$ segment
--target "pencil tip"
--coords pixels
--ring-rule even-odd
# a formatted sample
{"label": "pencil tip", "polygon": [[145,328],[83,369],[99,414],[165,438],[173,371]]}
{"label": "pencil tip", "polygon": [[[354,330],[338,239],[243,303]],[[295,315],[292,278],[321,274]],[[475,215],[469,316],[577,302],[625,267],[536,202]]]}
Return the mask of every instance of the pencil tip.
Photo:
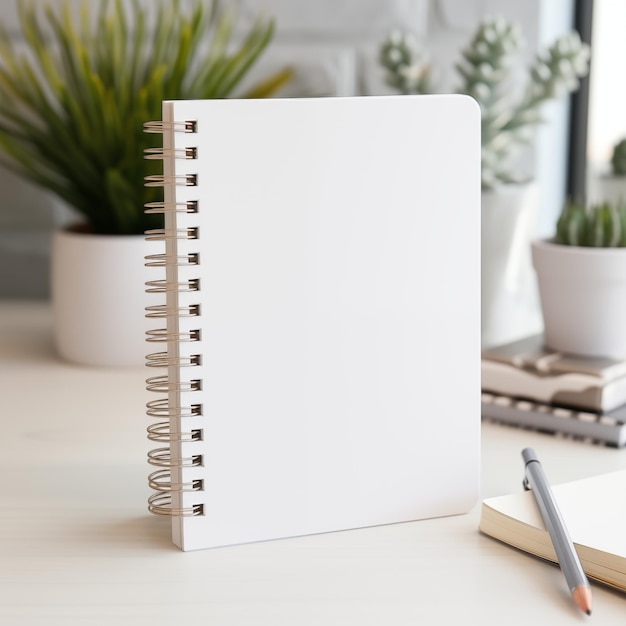
{"label": "pencil tip", "polygon": [[591,589],[585,585],[581,585],[573,590],[572,595],[574,601],[579,608],[588,615],[591,615],[592,602]]}

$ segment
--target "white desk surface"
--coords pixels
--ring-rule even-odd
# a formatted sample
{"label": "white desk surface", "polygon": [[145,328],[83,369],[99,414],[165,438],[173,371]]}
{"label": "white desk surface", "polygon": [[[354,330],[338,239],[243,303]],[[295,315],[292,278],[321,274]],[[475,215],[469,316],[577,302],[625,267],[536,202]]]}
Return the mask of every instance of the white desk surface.
{"label": "white desk surface", "polygon": [[[45,303],[0,303],[0,390],[2,401],[0,459],[3,487],[0,521],[0,623],[7,626],[36,624],[72,626],[181,624],[294,626],[456,624],[515,625],[592,623],[596,626],[622,624],[626,613],[626,596],[594,584],[594,612],[590,618],[578,612],[569,598],[560,569],[478,534],[479,503],[469,515],[183,554],[170,544],[168,520],[151,516],[146,509],[148,468],[144,454],[151,447],[145,437],[145,368],[118,370],[78,367],[58,360],[52,347],[50,311]],[[483,497],[520,490],[523,471],[520,450],[534,445],[553,483],[626,467],[626,452],[492,424],[483,424]]]}

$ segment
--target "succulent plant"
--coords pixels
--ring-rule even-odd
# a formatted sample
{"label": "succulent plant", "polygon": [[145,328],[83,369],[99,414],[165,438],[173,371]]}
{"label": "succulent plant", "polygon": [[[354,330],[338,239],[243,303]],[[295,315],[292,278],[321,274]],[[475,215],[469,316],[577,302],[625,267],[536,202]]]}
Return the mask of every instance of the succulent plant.
{"label": "succulent plant", "polygon": [[[194,0],[183,11],[180,0],[153,2],[145,9],[136,1],[83,0],[78,20],[67,2],[58,10],[34,0],[18,0],[21,34],[28,47],[27,55],[15,45],[13,37],[0,24],[0,139],[1,163],[25,178],[55,193],[80,213],[94,231],[101,234],[139,234],[158,225],[161,216],[144,214],[143,204],[156,199],[161,190],[143,187],[144,176],[160,171],[158,162],[143,160],[143,149],[158,146],[158,138],[143,132],[143,122],[160,119],[162,100],[229,97],[272,39],[274,24],[268,18],[256,21],[240,41],[233,42],[234,15],[221,9],[219,1]],[[288,79],[288,71],[273,76],[243,96],[264,97]]]}
{"label": "succulent plant", "polygon": [[[524,45],[520,27],[501,18],[488,18],[481,23],[470,43],[462,52],[462,61],[455,67],[463,80],[458,92],[470,95],[478,101],[482,112],[482,184],[484,188],[491,188],[503,183],[520,180],[512,174],[513,166],[511,160],[520,146],[532,139],[534,127],[542,121],[540,110],[545,102],[562,97],[578,87],[580,78],[587,74],[589,63],[589,48],[575,32],[558,39],[548,50],[537,55],[535,62],[528,70],[527,84],[521,96],[517,97],[513,79],[515,56]],[[388,83],[402,93],[427,93],[429,67],[425,63],[425,54],[416,44],[406,45],[407,37],[394,32],[381,46],[381,61],[387,72],[386,79]],[[405,81],[407,77],[421,76],[420,81]],[[389,62],[390,55],[399,60],[396,64]],[[407,87],[418,87],[412,91]]]}
{"label": "succulent plant", "polygon": [[381,47],[379,56],[380,62],[387,71],[386,80],[388,85],[404,94],[418,94],[427,93],[429,89],[429,78],[430,70],[428,57],[413,36],[399,31],[393,31]]}
{"label": "succulent plant", "polygon": [[614,146],[611,162],[613,173],[617,176],[622,176],[626,175],[626,138],[624,138]]}
{"label": "succulent plant", "polygon": [[564,208],[557,222],[556,242],[565,245],[593,247],[626,247],[626,205],[614,206],[607,202],[587,207],[578,203],[568,203]]}

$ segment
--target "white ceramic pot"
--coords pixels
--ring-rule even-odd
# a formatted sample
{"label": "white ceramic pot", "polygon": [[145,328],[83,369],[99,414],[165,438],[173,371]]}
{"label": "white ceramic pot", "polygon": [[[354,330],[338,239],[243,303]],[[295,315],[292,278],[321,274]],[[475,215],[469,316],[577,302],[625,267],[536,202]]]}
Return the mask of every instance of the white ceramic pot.
{"label": "white ceramic pot", "polygon": [[538,195],[536,183],[502,185],[496,189],[483,191],[481,213],[481,317],[482,347],[485,348],[504,343],[541,331],[541,316],[539,310],[536,282],[530,256],[530,246],[535,235]]}
{"label": "white ceramic pot", "polygon": [[145,307],[153,302],[150,295],[145,293],[145,281],[157,278],[153,269],[145,267],[145,255],[160,251],[154,242],[146,242],[143,235],[96,235],[68,229],[58,231],[53,235],[51,281],[55,342],[60,356],[73,362],[86,365],[123,367],[144,365],[147,350],[145,331],[155,325],[145,318]]}
{"label": "white ceramic pot", "polygon": [[544,239],[532,243],[532,259],[537,274],[545,331],[545,342],[551,349],[577,354],[621,359],[626,358],[626,248],[591,248],[556,244]]}

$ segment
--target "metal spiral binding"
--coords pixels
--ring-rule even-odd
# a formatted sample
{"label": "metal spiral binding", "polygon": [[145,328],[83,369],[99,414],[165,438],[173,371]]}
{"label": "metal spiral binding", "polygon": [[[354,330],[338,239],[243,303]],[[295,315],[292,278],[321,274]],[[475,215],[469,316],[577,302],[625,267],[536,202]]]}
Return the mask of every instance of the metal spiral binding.
{"label": "metal spiral binding", "polygon": [[165,241],[173,239],[198,239],[198,228],[178,229],[151,229],[144,232],[147,241]]}
{"label": "metal spiral binding", "polygon": [[159,254],[147,255],[145,258],[146,262],[145,267],[165,267],[172,264],[178,266],[199,265],[199,255],[195,253],[184,256],[168,257],[168,254]]}
{"label": "metal spiral binding", "polygon": [[192,305],[185,307],[171,308],[164,304],[148,306],[145,309],[147,318],[190,317],[196,317],[200,315],[200,308],[199,304]]}
{"label": "metal spiral binding", "polygon": [[159,418],[182,417],[194,417],[202,414],[202,409],[201,405],[193,405],[189,407],[174,407],[170,405],[167,399],[158,399],[147,402],[147,410],[146,412],[148,416]]}
{"label": "metal spiral binding", "polygon": [[181,122],[151,121],[145,122],[143,126],[144,132],[162,134],[166,132],[170,132],[197,133],[197,123],[194,119]]}
{"label": "metal spiral binding", "polygon": [[148,160],[162,160],[166,158],[187,159],[197,159],[197,147],[187,147],[178,149],[176,148],[167,149],[163,148],[149,148],[144,151],[144,158]]}
{"label": "metal spiral binding", "polygon": [[200,331],[196,329],[186,332],[170,332],[165,328],[159,328],[146,331],[146,341],[159,343],[160,342],[177,341],[175,342],[185,342],[200,341]]}
{"label": "metal spiral binding", "polygon": [[165,185],[188,186],[197,186],[197,174],[166,175],[151,175],[144,177],[144,186],[149,187],[164,187]]}
{"label": "metal spiral binding", "polygon": [[189,392],[201,390],[201,380],[193,380],[177,383],[169,381],[168,375],[160,375],[147,378],[146,381],[146,387],[148,391],[162,394],[176,391],[177,392]]}
{"label": "metal spiral binding", "polygon": [[[150,377],[146,381],[146,390],[167,396],[146,403],[146,415],[157,420],[146,429],[149,441],[165,443],[167,447],[156,448],[148,453],[148,463],[158,468],[148,476],[148,484],[155,492],[148,498],[148,508],[154,514],[179,517],[204,515],[204,505],[177,506],[182,493],[202,491],[204,487],[202,479],[180,480],[182,469],[203,466],[202,454],[182,455],[179,451],[203,439],[202,428],[180,428],[180,420],[202,416],[202,407],[200,403],[178,406],[172,400],[183,394],[200,390],[203,385],[201,379],[180,380],[172,379],[169,373]],[[145,288],[148,293],[166,295],[167,302],[146,307],[146,317],[163,320],[168,326],[147,331],[146,342],[163,344],[168,349],[147,354],[146,365],[152,368],[165,368],[176,373],[179,368],[196,367],[201,364],[201,355],[178,356],[176,344],[200,341],[200,329],[179,330],[175,322],[179,319],[200,316],[200,305],[196,303],[174,306],[173,302],[178,302],[176,294],[192,293],[200,290],[200,278],[194,277],[184,280],[173,280],[170,272],[167,278],[148,281]],[[164,253],[146,256],[146,266],[160,269],[181,268],[200,265],[199,252],[177,254],[175,242],[199,239],[198,228],[172,228],[174,214],[191,214],[199,212],[197,199],[183,202],[160,201],[147,203],[144,210],[148,214],[164,214],[167,227],[145,231],[147,241],[164,241],[166,248]],[[148,148],[143,156],[150,160],[192,160],[197,158],[197,147],[180,147]],[[198,186],[198,174],[163,174],[147,176],[145,182],[146,187]],[[196,133],[198,128],[195,121],[173,122],[154,121],[143,124],[146,133]]]}
{"label": "metal spiral binding", "polygon": [[202,455],[195,455],[190,457],[182,458],[173,457],[169,447],[164,447],[151,450],[148,454],[148,463],[154,466],[166,468],[181,467],[196,467],[202,465]]}
{"label": "metal spiral binding", "polygon": [[165,279],[160,279],[158,280],[148,281],[145,283],[148,288],[145,292],[150,293],[162,293],[175,292],[179,293],[186,292],[199,291],[199,279],[191,279],[185,282],[173,283],[170,282]]}
{"label": "metal spiral binding", "polygon": [[147,361],[146,365],[150,367],[167,367],[172,366],[183,367],[199,365],[201,361],[200,355],[192,355],[188,357],[172,356],[166,351],[149,354],[145,357]]}
{"label": "metal spiral binding", "polygon": [[144,205],[145,209],[144,214],[162,214],[175,212],[178,213],[198,213],[198,205],[197,201],[190,201],[174,203],[167,203],[163,201],[148,202]]}

